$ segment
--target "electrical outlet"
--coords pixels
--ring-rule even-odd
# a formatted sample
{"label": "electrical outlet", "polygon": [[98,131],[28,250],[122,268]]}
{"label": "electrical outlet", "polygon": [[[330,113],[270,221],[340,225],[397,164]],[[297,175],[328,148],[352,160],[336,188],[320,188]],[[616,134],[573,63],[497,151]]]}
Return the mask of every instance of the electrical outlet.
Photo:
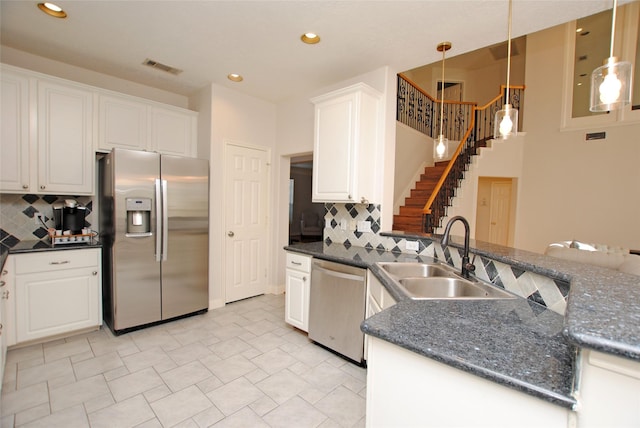
{"label": "electrical outlet", "polygon": [[418,251],[419,249],[419,245],[417,241],[406,241],[405,249],[410,250]]}
{"label": "electrical outlet", "polygon": [[360,232],[371,232],[371,222],[369,221],[358,221],[357,224],[357,231]]}
{"label": "electrical outlet", "polygon": [[349,221],[349,231],[353,231],[352,232],[357,230],[357,221],[352,219],[352,220]]}
{"label": "electrical outlet", "polygon": [[44,227],[45,219],[45,218],[44,214],[37,212],[35,213],[34,214],[34,220],[36,225]]}

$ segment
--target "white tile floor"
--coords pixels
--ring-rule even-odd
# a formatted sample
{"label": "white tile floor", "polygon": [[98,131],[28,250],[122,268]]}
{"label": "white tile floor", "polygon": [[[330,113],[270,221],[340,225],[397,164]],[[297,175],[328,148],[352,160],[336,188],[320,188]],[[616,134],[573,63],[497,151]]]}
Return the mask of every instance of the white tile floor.
{"label": "white tile floor", "polygon": [[106,329],[57,341],[8,351],[3,385],[0,426],[5,428],[18,427],[76,428],[83,427],[297,427],[364,427],[366,371],[311,343],[305,334],[284,323],[284,295],[265,295],[228,305],[204,314],[115,337]]}

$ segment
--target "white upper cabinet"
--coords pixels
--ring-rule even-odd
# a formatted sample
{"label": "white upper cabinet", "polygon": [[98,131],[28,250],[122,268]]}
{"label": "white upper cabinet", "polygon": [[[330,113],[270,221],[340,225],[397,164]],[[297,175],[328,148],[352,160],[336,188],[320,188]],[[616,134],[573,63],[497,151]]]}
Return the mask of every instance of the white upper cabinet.
{"label": "white upper cabinet", "polygon": [[192,157],[196,155],[197,135],[197,113],[192,111],[123,95],[111,94],[101,94],[99,104],[99,130],[97,151],[110,151],[113,147],[141,150],[155,151],[164,154]]}
{"label": "white upper cabinet", "polygon": [[151,110],[151,140],[150,149],[164,154],[187,156],[194,157],[196,152],[197,114],[194,112],[186,112],[182,110],[154,107]]}
{"label": "white upper cabinet", "polygon": [[0,94],[1,98],[0,113],[0,190],[7,192],[23,192],[29,189],[30,182],[29,171],[29,79],[17,73],[2,69],[0,75]]}
{"label": "white upper cabinet", "polygon": [[38,182],[36,190],[32,184],[31,192],[77,195],[93,193],[94,159],[92,139],[93,135],[93,93],[80,87],[42,79],[37,82],[38,88]]}
{"label": "white upper cabinet", "polygon": [[94,160],[93,155],[93,93],[84,87],[63,80],[30,73],[2,65],[2,100],[2,139],[0,143],[0,192],[13,193],[28,193],[70,195],[89,195],[93,193]]}
{"label": "white upper cabinet", "polygon": [[381,196],[381,183],[378,172],[381,165],[378,159],[382,146],[382,94],[365,84],[360,83],[317,97],[311,100],[315,105],[314,149],[313,186],[312,198],[314,202],[326,202],[379,203]]}
{"label": "white upper cabinet", "polygon": [[138,150],[146,150],[148,137],[147,106],[145,103],[123,97],[112,96],[108,95],[100,95],[99,100],[99,126],[98,145],[97,149],[101,151],[109,151],[113,148],[122,148]]}
{"label": "white upper cabinet", "polygon": [[156,151],[165,154],[194,157],[197,149],[197,112],[58,78],[0,63],[0,193],[72,195],[93,195],[94,191],[95,151],[107,152],[116,147],[140,150]]}

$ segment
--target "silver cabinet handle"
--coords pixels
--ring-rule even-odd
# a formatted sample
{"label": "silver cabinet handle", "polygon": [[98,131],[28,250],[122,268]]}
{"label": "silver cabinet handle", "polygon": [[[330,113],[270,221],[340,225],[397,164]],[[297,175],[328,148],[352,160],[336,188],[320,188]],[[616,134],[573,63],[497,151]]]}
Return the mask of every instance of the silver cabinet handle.
{"label": "silver cabinet handle", "polygon": [[235,235],[233,231],[230,231],[226,234],[230,237],[234,237],[234,235]]}
{"label": "silver cabinet handle", "polygon": [[48,263],[51,265],[58,265],[67,264],[71,262],[68,260],[64,260],[66,261],[56,261]]}
{"label": "silver cabinet handle", "polygon": [[43,185],[41,185],[40,188],[42,190],[44,190],[46,187]]}
{"label": "silver cabinet handle", "polygon": [[291,261],[291,264],[299,266],[303,265],[302,264],[301,262]]}
{"label": "silver cabinet handle", "polygon": [[368,204],[368,200],[364,197],[361,197],[361,203],[364,204]]}
{"label": "silver cabinet handle", "polygon": [[305,276],[303,277],[302,278],[303,282],[306,282],[307,281],[307,277]]}
{"label": "silver cabinet handle", "polygon": [[6,285],[6,282],[4,281],[0,281],[0,287],[2,287]]}
{"label": "silver cabinet handle", "polygon": [[28,189],[29,186],[25,184],[23,185],[22,186],[23,189]]}
{"label": "silver cabinet handle", "polygon": [[94,276],[95,276],[99,273],[97,271],[93,271],[92,274]]}

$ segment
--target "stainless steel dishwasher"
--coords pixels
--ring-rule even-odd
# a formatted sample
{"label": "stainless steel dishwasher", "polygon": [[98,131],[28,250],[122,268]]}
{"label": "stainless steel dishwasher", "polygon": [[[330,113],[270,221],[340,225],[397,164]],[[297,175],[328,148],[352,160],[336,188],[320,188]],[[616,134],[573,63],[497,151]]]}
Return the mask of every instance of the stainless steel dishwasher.
{"label": "stainless steel dishwasher", "polygon": [[310,339],[362,365],[364,354],[364,336],[359,327],[365,317],[366,283],[366,269],[320,260],[314,258],[312,263],[308,335]]}

